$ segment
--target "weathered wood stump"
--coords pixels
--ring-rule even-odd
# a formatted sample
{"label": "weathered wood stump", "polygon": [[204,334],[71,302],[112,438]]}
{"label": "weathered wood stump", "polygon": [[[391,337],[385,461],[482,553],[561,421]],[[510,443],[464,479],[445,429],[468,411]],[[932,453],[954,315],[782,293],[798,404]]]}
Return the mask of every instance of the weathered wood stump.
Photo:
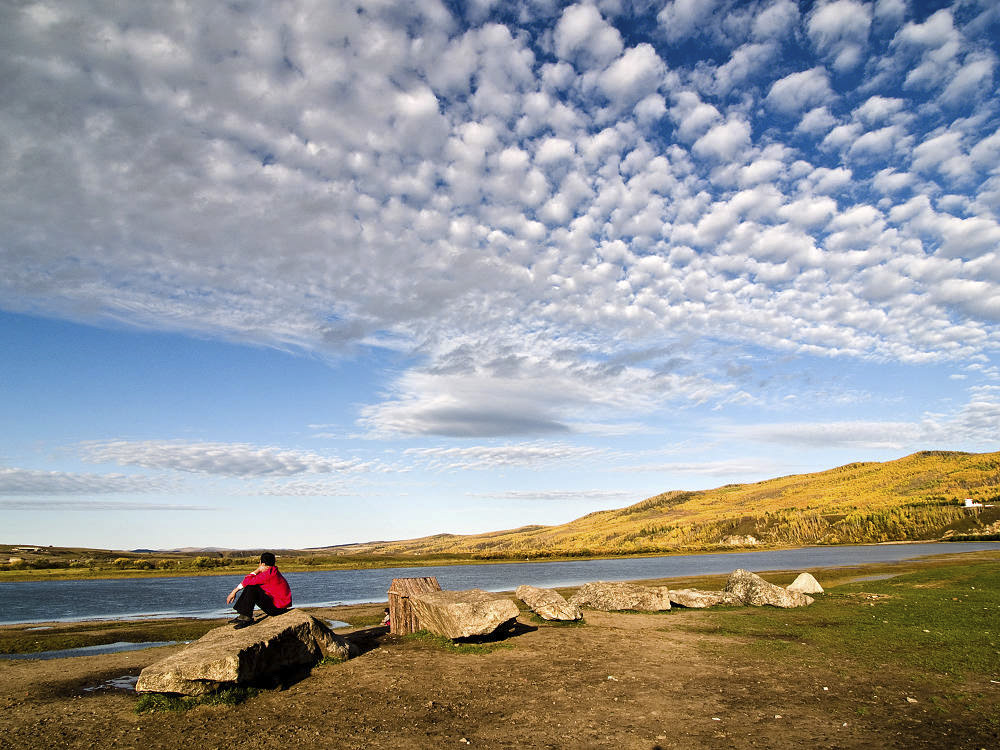
{"label": "weathered wood stump", "polygon": [[442,590],[435,577],[415,577],[413,578],[397,578],[393,579],[387,593],[389,605],[390,629],[391,634],[405,635],[414,633],[421,629],[409,598],[414,594]]}

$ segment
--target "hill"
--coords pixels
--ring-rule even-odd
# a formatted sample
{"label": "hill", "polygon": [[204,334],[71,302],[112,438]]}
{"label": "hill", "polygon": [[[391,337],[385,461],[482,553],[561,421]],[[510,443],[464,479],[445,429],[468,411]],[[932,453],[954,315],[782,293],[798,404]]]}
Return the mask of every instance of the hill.
{"label": "hill", "polygon": [[441,534],[414,540],[347,545],[327,553],[391,555],[467,554],[479,558],[531,557],[652,553],[688,549],[766,545],[837,544],[936,539],[960,536],[1000,538],[1000,507],[962,508],[965,498],[987,505],[1000,502],[1000,452],[979,454],[927,450],[891,462],[854,463],[818,473],[786,476],[751,484],[735,484],[704,491],[663,493],[622,509],[596,512],[559,526],[534,526],[476,535]]}

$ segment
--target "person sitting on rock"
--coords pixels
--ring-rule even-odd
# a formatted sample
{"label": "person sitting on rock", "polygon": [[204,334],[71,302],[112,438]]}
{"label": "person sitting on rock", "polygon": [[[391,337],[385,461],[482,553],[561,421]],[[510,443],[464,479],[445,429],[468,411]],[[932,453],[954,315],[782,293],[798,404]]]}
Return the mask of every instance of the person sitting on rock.
{"label": "person sitting on rock", "polygon": [[258,607],[269,616],[279,615],[291,606],[291,592],[287,581],[277,568],[275,554],[265,551],[260,557],[260,564],[254,572],[246,576],[242,581],[227,597],[227,603],[231,605],[235,601],[234,608],[239,616],[232,621],[235,630],[254,624],[253,614],[254,606]]}

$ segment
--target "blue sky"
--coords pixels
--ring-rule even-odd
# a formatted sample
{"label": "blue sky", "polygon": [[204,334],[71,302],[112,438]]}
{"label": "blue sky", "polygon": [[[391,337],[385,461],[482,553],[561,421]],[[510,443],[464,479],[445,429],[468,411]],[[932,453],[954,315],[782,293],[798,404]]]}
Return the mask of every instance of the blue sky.
{"label": "blue sky", "polygon": [[992,0],[834,2],[691,0],[581,3],[287,2],[132,4],[75,1],[8,4],[0,10],[0,525],[0,542],[112,547],[311,546],[555,523],[669,490],[705,488],[934,449],[989,451],[1000,449],[1000,114],[997,94],[1000,9]]}

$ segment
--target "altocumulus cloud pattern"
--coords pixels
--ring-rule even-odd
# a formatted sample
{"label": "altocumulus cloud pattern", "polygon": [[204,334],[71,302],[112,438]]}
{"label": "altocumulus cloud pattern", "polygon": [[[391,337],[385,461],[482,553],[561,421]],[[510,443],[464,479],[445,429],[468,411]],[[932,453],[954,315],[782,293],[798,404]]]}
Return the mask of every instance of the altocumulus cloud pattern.
{"label": "altocumulus cloud pattern", "polygon": [[[992,0],[833,2],[678,0],[671,2],[369,2],[123,3],[78,0],[9,4],[0,10],[0,264],[0,302],[6,310],[105,324],[116,322],[336,357],[394,351],[407,361],[378,400],[360,407],[357,426],[369,437],[428,436],[480,439],[635,432],[653,411],[694,404],[720,408],[752,403],[747,364],[798,355],[836,362],[956,363],[978,379],[952,413],[889,422],[843,422],[838,431],[812,424],[727,428],[732,439],[892,446],[955,434],[993,440],[999,412],[994,364],[1000,315],[1000,121],[996,83],[1000,11]],[[91,460],[192,473],[267,477],[385,470],[384,464],[246,444],[104,441],[83,447]],[[560,443],[411,448],[407,459],[433,467],[526,465],[593,456],[591,448]],[[300,485],[298,494],[333,492],[332,485]],[[46,487],[82,481],[46,474]]]}

